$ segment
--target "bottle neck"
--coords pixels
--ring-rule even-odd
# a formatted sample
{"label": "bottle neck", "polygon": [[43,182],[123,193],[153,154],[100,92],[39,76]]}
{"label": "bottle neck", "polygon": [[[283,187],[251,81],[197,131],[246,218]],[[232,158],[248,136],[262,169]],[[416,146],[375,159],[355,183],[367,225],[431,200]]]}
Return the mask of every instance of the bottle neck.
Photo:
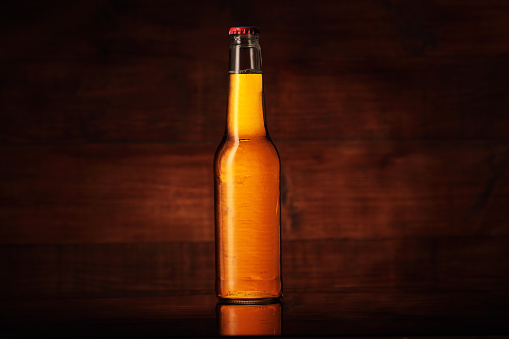
{"label": "bottle neck", "polygon": [[239,34],[231,36],[229,71],[230,82],[227,123],[226,133],[228,137],[236,140],[260,137],[265,137],[267,134],[265,123],[265,113],[263,95],[261,49],[259,43],[259,36],[255,34]]}
{"label": "bottle neck", "polygon": [[230,45],[229,68],[229,74],[262,74],[262,65],[261,48],[259,44],[259,35],[255,34],[238,34],[230,36],[231,43]]}

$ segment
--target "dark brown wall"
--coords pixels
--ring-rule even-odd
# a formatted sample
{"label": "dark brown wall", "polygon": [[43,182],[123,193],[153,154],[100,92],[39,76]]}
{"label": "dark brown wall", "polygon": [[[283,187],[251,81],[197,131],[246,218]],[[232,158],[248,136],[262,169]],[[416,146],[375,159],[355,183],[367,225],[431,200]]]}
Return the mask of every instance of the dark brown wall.
{"label": "dark brown wall", "polygon": [[214,248],[212,158],[224,130],[227,94],[228,27],[252,23],[261,27],[268,126],[281,155],[283,172],[283,259],[285,290],[328,291],[344,287],[414,287],[434,289],[504,288],[509,282],[509,66],[509,2],[505,1],[357,1],[258,1],[249,3],[238,1],[98,1],[2,3],[0,13],[0,281],[3,298],[50,298],[149,295],[156,293],[213,292]]}

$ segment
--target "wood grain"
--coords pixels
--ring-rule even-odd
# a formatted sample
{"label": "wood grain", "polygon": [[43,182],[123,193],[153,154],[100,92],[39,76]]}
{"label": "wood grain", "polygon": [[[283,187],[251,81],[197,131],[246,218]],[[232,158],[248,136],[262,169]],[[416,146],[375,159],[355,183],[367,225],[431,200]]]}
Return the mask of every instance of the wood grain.
{"label": "wood grain", "polygon": [[[392,238],[422,236],[509,235],[509,223],[503,218],[509,185],[507,174],[509,145],[504,143],[482,142],[429,142],[417,141],[397,142],[387,141],[317,142],[278,144],[283,164],[282,227],[284,239]],[[13,244],[36,243],[42,244],[183,241],[210,241],[214,240],[212,161],[215,144],[181,144],[177,145],[98,145],[76,146],[12,146],[0,148],[1,157],[11,160],[2,166],[1,176],[0,242]]]}
{"label": "wood grain", "polygon": [[1,28],[10,34],[2,35],[1,42],[11,48],[3,53],[5,59],[66,59],[103,57],[107,58],[116,55],[185,56],[191,59],[203,58],[201,46],[206,46],[208,59],[220,60],[224,55],[227,29],[242,22],[251,22],[261,27],[270,58],[273,54],[269,51],[276,51],[282,57],[307,59],[370,56],[424,56],[507,55],[509,44],[499,36],[507,35],[506,14],[509,10],[508,2],[497,0],[477,1],[469,0],[423,1],[393,0],[380,2],[369,0],[351,1],[316,1],[312,3],[302,0],[290,3],[262,0],[253,5],[232,2],[212,1],[195,6],[191,3],[175,3],[162,0],[145,3],[134,1],[97,1],[79,1],[73,4],[58,0],[49,4],[30,3],[22,5],[12,1],[3,3]]}
{"label": "wood grain", "polygon": [[[496,139],[509,137],[507,70],[506,66],[509,43],[499,37],[509,34],[505,19],[509,5],[493,0],[484,3],[451,1],[439,2],[391,1],[317,2],[289,9],[285,3],[260,3],[247,13],[232,3],[207,3],[198,11],[188,4],[157,2],[142,6],[136,2],[79,2],[72,6],[31,6],[42,13],[15,22],[5,19],[6,34],[0,36],[0,45],[7,46],[0,57],[0,143],[25,143],[144,142],[217,141],[223,132],[226,108],[228,41],[225,29],[240,18],[262,24],[269,128],[275,139],[427,138]],[[279,17],[286,17],[285,24],[280,22]]]}
{"label": "wood grain", "polygon": [[294,239],[310,238],[321,239],[332,237],[375,238],[417,236],[508,235],[508,219],[502,217],[509,187],[507,172],[508,150],[507,145],[475,142],[390,141],[378,142],[316,142],[296,143],[291,145],[281,144],[280,148],[287,191],[284,196],[284,236]]}
{"label": "wood grain", "polygon": [[[279,2],[264,0],[249,4],[222,0],[204,3],[157,1],[90,1],[64,2],[0,2],[0,278],[0,296],[8,301],[35,298],[99,298],[213,293],[213,236],[212,157],[224,131],[228,84],[226,71],[228,54],[227,27],[239,24],[261,25],[268,128],[280,152],[282,163],[282,221],[284,282],[286,291],[341,291],[346,288],[414,288],[445,291],[502,290],[509,282],[507,242],[509,234],[509,94],[508,1],[419,0]],[[483,319],[489,319],[490,310],[482,309]]]}
{"label": "wood grain", "polygon": [[213,154],[216,146],[207,144],[195,145],[101,145],[44,147],[35,146],[3,147],[4,154],[10,161],[2,167],[3,180],[0,237],[2,243],[85,243],[178,241],[193,240],[197,241],[212,240],[214,236],[213,218],[212,165]]}
{"label": "wood grain", "polygon": [[[108,298],[178,295],[214,294],[214,242],[198,243],[167,242],[163,243],[36,245],[1,246],[0,251],[0,274],[8,279],[0,280],[0,288],[10,293],[1,295],[1,299],[80,298]],[[283,246],[283,272],[285,293],[323,293],[358,287],[457,290],[491,290],[503,289],[509,282],[507,264],[499,259],[507,256],[507,239],[469,237],[460,239],[441,239],[425,238],[376,240],[336,240],[284,241]]]}
{"label": "wood grain", "polygon": [[[266,61],[265,86],[269,130],[274,139],[402,139],[415,138],[464,139],[493,139],[508,138],[509,117],[506,112],[509,105],[507,79],[509,71],[504,71],[506,60],[502,58],[370,58],[337,61],[333,63],[311,59],[288,64],[285,60]],[[228,82],[224,70],[213,61],[190,61],[183,57],[159,58],[139,58],[132,60],[123,59],[113,62],[86,61],[46,62],[17,62],[4,64],[2,73],[6,84],[0,92],[0,141],[5,144],[112,142],[218,142],[224,132]]]}

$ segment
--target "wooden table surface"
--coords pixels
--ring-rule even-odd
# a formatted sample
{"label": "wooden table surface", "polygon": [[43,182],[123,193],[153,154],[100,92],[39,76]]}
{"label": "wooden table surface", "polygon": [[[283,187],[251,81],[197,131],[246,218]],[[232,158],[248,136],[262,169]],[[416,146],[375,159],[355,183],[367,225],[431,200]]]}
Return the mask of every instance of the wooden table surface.
{"label": "wooden table surface", "polygon": [[[332,293],[307,293],[301,290],[287,292],[282,300],[281,327],[283,336],[477,336],[498,336],[509,335],[509,291],[436,291],[389,289],[343,289]],[[41,335],[53,337],[190,337],[216,336],[220,332],[217,309],[217,300],[213,294],[194,294],[190,291],[182,291],[182,295],[163,295],[146,297],[75,299],[55,300],[3,301],[1,305],[0,336],[11,337]],[[250,307],[241,305],[236,307]]]}

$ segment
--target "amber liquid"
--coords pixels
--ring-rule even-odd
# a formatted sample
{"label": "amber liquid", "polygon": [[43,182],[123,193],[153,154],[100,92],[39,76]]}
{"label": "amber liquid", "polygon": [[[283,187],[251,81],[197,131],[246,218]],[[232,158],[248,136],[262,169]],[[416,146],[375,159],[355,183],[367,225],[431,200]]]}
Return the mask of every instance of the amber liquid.
{"label": "amber liquid", "polygon": [[217,311],[218,327],[219,336],[270,336],[281,335],[281,304],[277,303],[276,304],[258,305],[218,305]]}
{"label": "amber liquid", "polygon": [[216,252],[216,289],[218,297],[228,299],[259,299],[276,298],[281,295],[280,224],[280,163],[277,151],[266,132],[264,117],[262,94],[262,74],[230,74],[230,89],[227,124],[227,132],[216,153],[214,166],[215,182]]}

